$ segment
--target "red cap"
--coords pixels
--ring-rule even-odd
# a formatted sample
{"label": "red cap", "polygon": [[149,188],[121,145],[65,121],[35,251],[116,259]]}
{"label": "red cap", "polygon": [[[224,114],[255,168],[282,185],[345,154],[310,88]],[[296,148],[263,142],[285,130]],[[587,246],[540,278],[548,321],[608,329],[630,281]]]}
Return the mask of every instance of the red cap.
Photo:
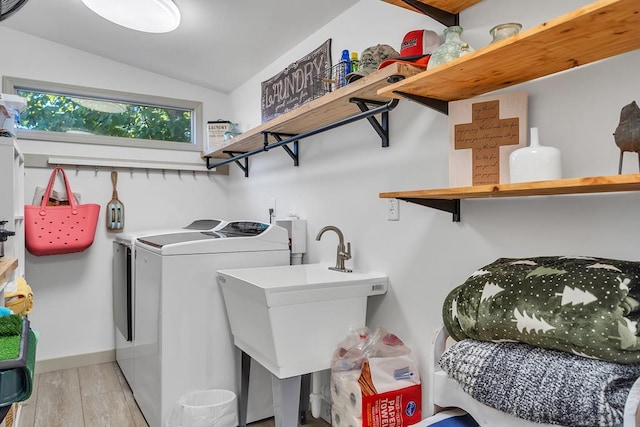
{"label": "red cap", "polygon": [[426,68],[430,55],[440,44],[440,38],[434,31],[428,30],[412,30],[405,35],[401,45],[400,56],[394,59],[385,61],[380,64],[378,68],[381,69],[394,62],[401,62],[420,67]]}
{"label": "red cap", "polygon": [[384,61],[380,64],[378,69],[381,69],[393,63],[404,63],[422,68],[426,68],[431,55],[427,55],[413,61],[406,60],[402,60],[402,58],[393,59]]}

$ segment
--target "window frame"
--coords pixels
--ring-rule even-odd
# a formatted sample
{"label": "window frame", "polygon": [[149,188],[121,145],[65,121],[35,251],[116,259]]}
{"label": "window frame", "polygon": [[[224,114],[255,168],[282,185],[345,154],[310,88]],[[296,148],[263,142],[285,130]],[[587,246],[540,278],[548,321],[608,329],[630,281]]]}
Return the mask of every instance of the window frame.
{"label": "window frame", "polygon": [[18,139],[104,145],[126,147],[203,152],[203,107],[202,102],[111,90],[94,88],[7,76],[3,76],[3,93],[16,94],[19,89],[53,93],[68,96],[75,96],[101,99],[107,101],[162,107],[172,109],[180,109],[192,111],[191,143],[95,135],[18,129],[17,133]]}

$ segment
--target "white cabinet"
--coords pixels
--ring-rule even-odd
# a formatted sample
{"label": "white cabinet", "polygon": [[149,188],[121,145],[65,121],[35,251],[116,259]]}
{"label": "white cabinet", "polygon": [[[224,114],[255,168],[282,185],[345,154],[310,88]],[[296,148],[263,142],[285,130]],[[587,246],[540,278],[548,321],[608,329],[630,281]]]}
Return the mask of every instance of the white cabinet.
{"label": "white cabinet", "polygon": [[0,137],[0,220],[7,220],[5,228],[15,232],[15,236],[9,237],[5,244],[5,258],[14,258],[18,260],[17,275],[24,275],[25,267],[25,245],[24,222],[24,157],[20,151],[14,138],[6,137]]}

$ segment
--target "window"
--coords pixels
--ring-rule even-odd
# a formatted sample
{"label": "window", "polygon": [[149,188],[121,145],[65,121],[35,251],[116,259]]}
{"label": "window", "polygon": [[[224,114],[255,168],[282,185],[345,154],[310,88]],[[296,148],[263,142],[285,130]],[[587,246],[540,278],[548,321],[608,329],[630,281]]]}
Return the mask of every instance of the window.
{"label": "window", "polygon": [[20,115],[20,122],[18,126],[18,137],[25,139],[30,139],[153,148],[162,148],[193,151],[202,151],[202,104],[198,102],[88,88],[29,80],[10,77],[4,77],[3,82],[4,92],[16,94],[27,98],[27,108]]}

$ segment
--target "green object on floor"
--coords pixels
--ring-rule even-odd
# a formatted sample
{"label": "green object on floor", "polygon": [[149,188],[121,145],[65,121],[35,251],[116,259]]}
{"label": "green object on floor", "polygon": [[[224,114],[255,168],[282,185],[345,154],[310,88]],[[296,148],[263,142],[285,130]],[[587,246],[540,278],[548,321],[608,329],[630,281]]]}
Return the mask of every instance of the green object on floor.
{"label": "green object on floor", "polygon": [[12,336],[0,336],[0,360],[9,360],[18,358],[19,354],[21,339],[21,335],[16,335]]}
{"label": "green object on floor", "polygon": [[[22,325],[20,334],[16,336],[4,337],[0,337],[0,353],[6,351],[5,356],[0,357],[0,407],[7,406],[14,402],[27,400],[32,392],[32,386],[36,355],[36,347],[38,338],[38,334],[31,329],[28,318],[26,316],[20,320]],[[12,356],[9,353],[9,348],[18,352]]]}
{"label": "green object on floor", "polygon": [[29,342],[27,350],[27,362],[25,368],[21,373],[23,377],[23,381],[22,393],[18,400],[19,401],[23,401],[29,398],[32,392],[33,378],[35,368],[36,354],[36,348],[38,337],[38,333],[30,329],[29,332]]}
{"label": "green object on floor", "polygon": [[5,406],[14,402],[23,401],[29,398],[32,392],[33,373],[35,364],[35,352],[37,341],[37,335],[29,329],[26,352],[26,362],[23,366],[5,370],[0,370],[0,406]]}
{"label": "green object on floor", "polygon": [[8,315],[6,316],[0,316],[0,361],[16,359],[20,356],[20,350],[22,334],[23,319],[16,315]]}
{"label": "green object on floor", "polygon": [[3,316],[0,317],[0,337],[13,336],[15,335],[20,336],[22,331],[22,318],[14,314],[13,315]]}

